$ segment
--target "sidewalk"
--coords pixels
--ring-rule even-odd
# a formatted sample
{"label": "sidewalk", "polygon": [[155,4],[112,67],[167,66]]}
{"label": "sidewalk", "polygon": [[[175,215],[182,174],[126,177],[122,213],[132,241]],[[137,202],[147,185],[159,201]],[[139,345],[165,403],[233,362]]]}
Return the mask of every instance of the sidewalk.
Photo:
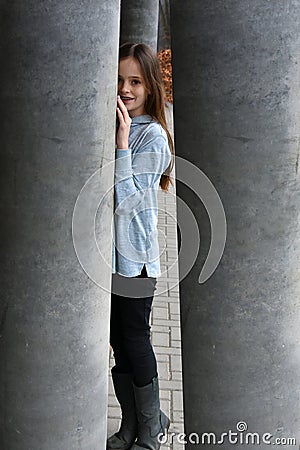
{"label": "sidewalk", "polygon": [[[158,225],[161,256],[161,268],[162,276],[158,278],[152,309],[150,321],[151,325],[151,340],[157,360],[159,378],[161,409],[170,417],[171,423],[169,430],[169,436],[171,432],[178,434],[184,432],[183,394],[182,387],[181,340],[179,291],[178,276],[177,223],[176,218],[176,202],[175,187],[171,186],[168,193],[159,190],[158,197],[159,206]],[[110,370],[109,371],[108,422],[107,436],[110,436],[119,429],[121,414],[119,405],[115,397]],[[170,438],[166,444],[161,445],[161,450],[183,450],[184,444],[179,444],[176,438]],[[171,111],[168,115],[169,129],[173,132],[172,121],[172,115]],[[109,370],[114,364],[113,353],[111,350],[109,361]]]}

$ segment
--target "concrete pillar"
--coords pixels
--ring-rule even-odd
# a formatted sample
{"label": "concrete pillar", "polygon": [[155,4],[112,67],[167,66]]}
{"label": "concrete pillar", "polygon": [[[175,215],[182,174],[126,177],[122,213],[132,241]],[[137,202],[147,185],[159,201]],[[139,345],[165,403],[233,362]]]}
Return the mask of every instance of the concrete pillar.
{"label": "concrete pillar", "polygon": [[[103,288],[110,288],[111,270],[109,266],[93,267],[103,274],[104,285],[102,289],[89,278],[80,265],[73,245],[72,232],[72,216],[78,194],[89,177],[105,162],[114,161],[114,137],[119,26],[119,1],[101,2],[34,1],[2,2],[2,40],[1,115],[1,236],[2,240],[0,345],[1,349],[1,425],[0,448],[4,450],[101,450],[105,448],[107,407],[108,331],[110,308],[110,294]],[[99,227],[102,239],[106,241],[105,254],[109,263],[111,255],[110,231],[112,204],[112,191],[103,206],[107,210]],[[113,181],[113,164],[110,164],[106,177],[99,180],[99,190],[105,192]],[[83,220],[82,238],[92,230],[85,229]],[[87,198],[87,208],[95,199]]]}
{"label": "concrete pillar", "polygon": [[120,43],[131,42],[142,42],[151,46],[155,51],[157,50],[158,30],[159,0],[122,0],[121,5],[121,22]]}
{"label": "concrete pillar", "polygon": [[[299,208],[300,202],[299,136],[300,114],[299,91],[300,67],[299,34],[300,1],[271,2],[267,0],[187,1],[173,0],[171,4],[171,22],[176,154],[191,161],[207,175],[217,190],[224,206],[227,223],[227,241],[222,259],[214,274],[203,285],[197,282],[210,246],[211,227],[204,207],[186,187],[178,183],[177,194],[186,201],[197,218],[201,235],[201,249],[194,267],[180,285],[183,356],[185,424],[186,432],[215,432],[218,436],[231,430],[243,438],[247,434],[238,429],[237,421],[247,422],[248,432],[260,433],[260,449],[271,447],[262,441],[262,433],[270,433],[275,438],[299,438],[299,392],[300,360],[299,356],[300,284],[299,270],[300,246]],[[239,441],[234,447],[242,450],[246,446]],[[178,221],[185,221],[179,209]],[[204,448],[215,448],[206,441]],[[176,164],[177,170],[180,176],[180,164]],[[228,436],[223,445],[228,448]]]}
{"label": "concrete pillar", "polygon": [[162,50],[171,48],[170,22],[170,1],[168,0],[159,0],[159,12],[158,35],[158,50]]}

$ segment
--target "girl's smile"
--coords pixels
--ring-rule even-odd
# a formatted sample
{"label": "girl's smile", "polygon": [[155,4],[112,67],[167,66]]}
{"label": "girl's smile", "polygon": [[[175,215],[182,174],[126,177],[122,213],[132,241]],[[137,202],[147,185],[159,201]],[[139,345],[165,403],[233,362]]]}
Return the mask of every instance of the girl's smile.
{"label": "girl's smile", "polygon": [[140,64],[135,58],[130,56],[122,59],[119,64],[118,87],[118,94],[128,110],[130,117],[134,117],[146,114],[145,107],[145,102],[148,95],[148,91],[146,88]]}
{"label": "girl's smile", "polygon": [[124,103],[124,104],[128,104],[130,102],[134,101],[134,98],[132,97],[128,97],[120,96],[120,97]]}

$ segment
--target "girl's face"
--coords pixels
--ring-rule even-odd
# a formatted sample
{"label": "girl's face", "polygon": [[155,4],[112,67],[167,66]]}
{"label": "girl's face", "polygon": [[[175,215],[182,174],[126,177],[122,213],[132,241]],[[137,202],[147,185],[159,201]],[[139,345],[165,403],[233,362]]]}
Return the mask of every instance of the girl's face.
{"label": "girl's face", "polygon": [[145,83],[140,64],[135,58],[130,56],[131,57],[122,58],[119,63],[118,84],[118,92],[128,111],[130,117],[134,117],[146,114],[145,107],[145,102],[149,92],[146,88]]}

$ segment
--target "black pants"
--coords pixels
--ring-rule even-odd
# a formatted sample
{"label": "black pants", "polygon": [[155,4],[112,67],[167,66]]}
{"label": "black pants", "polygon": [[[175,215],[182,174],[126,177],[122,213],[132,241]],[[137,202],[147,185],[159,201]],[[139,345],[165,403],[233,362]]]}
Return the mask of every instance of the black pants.
{"label": "black pants", "polygon": [[[144,386],[150,383],[152,378],[157,375],[157,361],[150,340],[150,326],[149,321],[152,305],[156,281],[157,280],[152,278],[153,284],[153,295],[137,298],[119,295],[112,292],[111,297],[110,336],[110,343],[112,347],[116,364],[111,370],[119,373],[132,373],[133,379],[136,386]],[[145,267],[145,265],[142,272],[137,278],[148,278]]]}

